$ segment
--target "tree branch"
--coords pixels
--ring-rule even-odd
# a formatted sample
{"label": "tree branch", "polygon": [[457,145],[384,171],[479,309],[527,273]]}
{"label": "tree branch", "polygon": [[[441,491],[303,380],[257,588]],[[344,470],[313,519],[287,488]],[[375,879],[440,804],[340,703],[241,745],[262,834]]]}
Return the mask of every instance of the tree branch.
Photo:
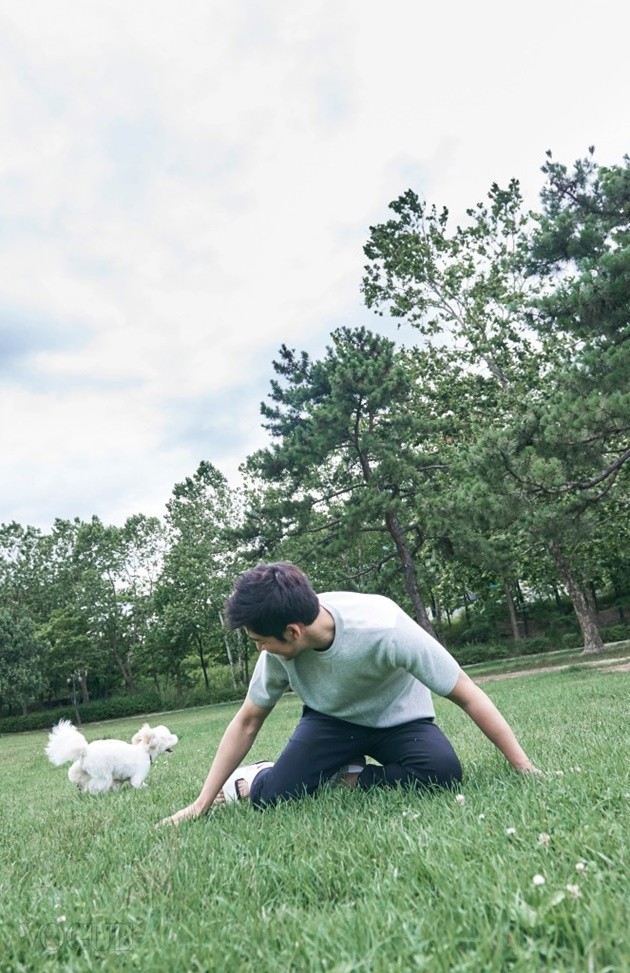
{"label": "tree branch", "polygon": [[611,464],[597,476],[589,481],[574,481],[564,484],[562,488],[553,492],[567,492],[573,489],[585,490],[593,487],[600,483],[619,470],[630,457],[630,447],[625,453],[621,454],[614,463]]}
{"label": "tree branch", "polygon": [[508,456],[503,450],[499,450],[506,470],[518,483],[535,493],[545,493],[551,495],[557,495],[579,490],[587,490],[592,488],[620,470],[623,465],[630,457],[630,448],[613,463],[595,477],[587,481],[569,481],[556,488],[550,488],[518,476],[512,467]]}

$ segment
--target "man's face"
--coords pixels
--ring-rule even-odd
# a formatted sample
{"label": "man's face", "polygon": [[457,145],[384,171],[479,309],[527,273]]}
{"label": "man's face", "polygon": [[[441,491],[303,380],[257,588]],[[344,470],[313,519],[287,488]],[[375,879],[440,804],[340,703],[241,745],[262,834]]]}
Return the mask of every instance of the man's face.
{"label": "man's face", "polygon": [[266,636],[260,635],[246,628],[246,633],[254,642],[258,652],[266,651],[285,659],[293,659],[308,647],[302,644],[301,634],[298,626],[291,625],[286,628],[284,632],[285,642],[273,636]]}

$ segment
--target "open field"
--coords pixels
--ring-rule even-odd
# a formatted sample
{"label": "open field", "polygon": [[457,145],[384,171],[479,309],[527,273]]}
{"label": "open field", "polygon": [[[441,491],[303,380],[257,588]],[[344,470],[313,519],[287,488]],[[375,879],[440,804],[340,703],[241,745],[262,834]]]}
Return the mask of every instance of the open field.
{"label": "open field", "polygon": [[[374,971],[378,972],[582,971],[630,971],[628,870],[627,855],[630,814],[628,674],[580,669],[489,683],[485,688],[513,724],[530,755],[548,773],[542,778],[517,776],[456,706],[438,699],[438,720],[458,749],[466,774],[458,803],[455,793],[353,792],[336,790],[259,815],[244,805],[222,808],[202,821],[156,831],[155,822],[195,797],[220,735],[236,707],[231,705],[170,713],[159,718],[181,737],[173,755],[159,758],[142,791],[125,788],[99,798],[78,793],[66,778],[66,768],[53,768],[42,755],[47,736],[43,731],[0,738],[0,878],[3,908],[0,914],[0,971],[241,971]],[[252,757],[275,757],[300,713],[296,699],[286,696],[266,723]],[[86,738],[131,737],[141,719],[87,725]]]}

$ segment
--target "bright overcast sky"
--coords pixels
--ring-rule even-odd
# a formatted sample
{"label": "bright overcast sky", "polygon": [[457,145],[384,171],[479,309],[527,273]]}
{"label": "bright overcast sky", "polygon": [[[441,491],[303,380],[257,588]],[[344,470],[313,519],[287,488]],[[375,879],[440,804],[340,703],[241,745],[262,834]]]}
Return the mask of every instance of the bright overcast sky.
{"label": "bright overcast sky", "polygon": [[492,182],[519,177],[532,205],[540,188],[545,149],[569,164],[595,143],[599,162],[618,163],[629,147],[628,20],[618,0],[430,2],[393,0],[0,0],[0,523],[15,520],[48,529],[56,517],[98,517],[117,524],[133,513],[161,514],[173,487],[207,458],[236,482],[237,465],[264,442],[258,405],[267,392],[273,358],[281,342],[319,354],[333,327],[360,323],[383,327],[361,304],[360,283],[369,226],[387,217],[387,204],[409,188],[457,214],[484,197]]}

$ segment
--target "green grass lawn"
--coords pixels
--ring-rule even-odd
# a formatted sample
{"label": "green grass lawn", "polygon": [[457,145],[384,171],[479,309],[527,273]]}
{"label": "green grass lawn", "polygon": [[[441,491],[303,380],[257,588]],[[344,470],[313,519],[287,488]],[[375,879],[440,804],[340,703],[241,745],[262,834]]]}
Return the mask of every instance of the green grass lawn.
{"label": "green grass lawn", "polygon": [[[629,971],[630,898],[627,861],[630,812],[628,765],[628,675],[581,670],[511,679],[484,687],[511,721],[530,756],[549,773],[543,778],[516,775],[457,707],[438,699],[438,721],[456,745],[466,772],[459,803],[454,792],[423,793],[331,791],[260,814],[243,805],[221,808],[207,818],[175,828],[155,829],[155,822],[196,797],[220,735],[235,709],[234,705],[170,713],[159,718],[181,737],[173,755],[159,758],[143,790],[122,789],[97,798],[78,792],[66,778],[67,768],[53,768],[44,757],[45,732],[6,736],[0,738],[0,884],[0,971],[42,970],[181,971],[337,971],[429,971],[439,973],[501,971]],[[286,696],[268,720],[251,755],[255,758],[276,757],[299,714],[298,701]],[[84,728],[88,739],[110,736],[129,738],[141,721],[128,719]]]}
{"label": "green grass lawn", "polygon": [[630,656],[630,640],[609,644],[603,652],[594,654],[584,654],[582,648],[575,648],[563,649],[529,655],[524,655],[501,659],[494,659],[464,666],[466,672],[473,678],[477,676],[495,673],[512,672],[549,667],[573,666],[582,667],[589,667],[612,664],[616,661],[627,661]]}

